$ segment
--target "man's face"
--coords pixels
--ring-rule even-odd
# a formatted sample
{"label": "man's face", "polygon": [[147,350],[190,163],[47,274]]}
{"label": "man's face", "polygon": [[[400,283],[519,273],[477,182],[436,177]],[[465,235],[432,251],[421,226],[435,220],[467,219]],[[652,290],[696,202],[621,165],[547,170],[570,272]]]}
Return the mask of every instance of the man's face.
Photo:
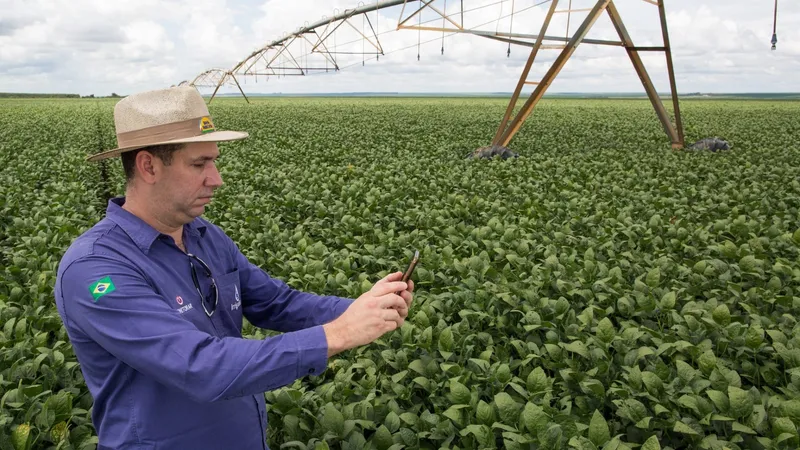
{"label": "man's face", "polygon": [[184,148],[174,153],[171,165],[161,165],[161,175],[156,186],[165,208],[176,216],[173,218],[182,223],[188,223],[205,212],[205,206],[210,202],[215,190],[223,184],[220,174],[216,167],[215,162],[219,155],[218,145],[214,142],[188,143]]}

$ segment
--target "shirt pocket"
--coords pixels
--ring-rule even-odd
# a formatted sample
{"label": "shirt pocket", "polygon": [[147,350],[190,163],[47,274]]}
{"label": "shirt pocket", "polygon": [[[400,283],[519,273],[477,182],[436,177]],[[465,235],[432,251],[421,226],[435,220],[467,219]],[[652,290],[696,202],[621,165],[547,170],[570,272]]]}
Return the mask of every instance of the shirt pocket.
{"label": "shirt pocket", "polygon": [[241,337],[242,323],[242,306],[241,289],[238,269],[234,269],[233,271],[222,276],[218,280],[219,301],[217,309],[219,316],[220,325],[223,327],[225,335]]}

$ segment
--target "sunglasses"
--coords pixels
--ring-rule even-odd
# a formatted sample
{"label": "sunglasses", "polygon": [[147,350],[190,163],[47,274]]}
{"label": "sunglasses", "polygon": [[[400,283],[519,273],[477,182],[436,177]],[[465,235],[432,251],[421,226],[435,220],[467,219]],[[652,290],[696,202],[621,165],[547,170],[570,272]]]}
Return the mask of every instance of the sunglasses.
{"label": "sunglasses", "polygon": [[[190,258],[190,264],[193,282],[197,291],[201,298],[201,302],[204,310],[207,316],[210,317],[214,314],[218,304],[218,291],[215,279],[213,277],[210,268],[202,259],[195,255],[190,253],[186,253]],[[197,270],[193,260],[197,262],[210,280],[211,284],[211,289],[213,290],[214,302],[211,311],[206,307],[206,296],[203,295],[198,280]]]}

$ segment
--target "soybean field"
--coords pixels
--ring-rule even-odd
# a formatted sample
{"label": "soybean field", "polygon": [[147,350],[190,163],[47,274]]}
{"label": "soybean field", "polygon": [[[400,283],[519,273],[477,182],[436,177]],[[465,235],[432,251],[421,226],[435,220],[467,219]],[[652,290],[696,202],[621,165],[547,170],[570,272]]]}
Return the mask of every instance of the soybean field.
{"label": "soybean field", "polygon": [[[491,141],[508,100],[463,98],[271,98],[253,100],[217,99],[209,107],[217,128],[248,131],[250,139],[222,144],[218,164],[224,181],[204,216],[227,231],[250,260],[294,288],[319,294],[356,298],[389,272],[403,269],[416,248],[421,252],[414,303],[404,326],[370,345],[335,355],[324,372],[267,394],[270,448],[415,449],[790,449],[800,447],[800,101],[683,100],[687,142],[716,135],[734,145],[726,152],[673,151],[647,100],[543,100],[511,144],[519,159],[469,160],[464,156]],[[125,193],[120,160],[87,164],[86,155],[116,147],[112,100],[82,99],[4,100],[0,100],[0,450],[96,448],[97,440],[90,416],[92,401],[56,309],[53,291],[58,262],[71,241],[103,217],[109,197]],[[265,339],[275,333],[245,325],[247,339]]]}

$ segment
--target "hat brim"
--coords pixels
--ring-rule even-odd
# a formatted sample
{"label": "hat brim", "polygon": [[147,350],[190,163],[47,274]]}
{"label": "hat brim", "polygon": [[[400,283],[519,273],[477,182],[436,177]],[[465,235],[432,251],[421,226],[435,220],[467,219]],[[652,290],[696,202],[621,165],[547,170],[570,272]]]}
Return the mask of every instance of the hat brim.
{"label": "hat brim", "polygon": [[215,131],[205,134],[191,137],[158,142],[149,143],[145,145],[141,145],[117,148],[92,155],[87,157],[87,161],[94,162],[118,156],[125,152],[147,147],[159,145],[201,142],[218,142],[240,140],[249,137],[249,133],[236,131]]}

